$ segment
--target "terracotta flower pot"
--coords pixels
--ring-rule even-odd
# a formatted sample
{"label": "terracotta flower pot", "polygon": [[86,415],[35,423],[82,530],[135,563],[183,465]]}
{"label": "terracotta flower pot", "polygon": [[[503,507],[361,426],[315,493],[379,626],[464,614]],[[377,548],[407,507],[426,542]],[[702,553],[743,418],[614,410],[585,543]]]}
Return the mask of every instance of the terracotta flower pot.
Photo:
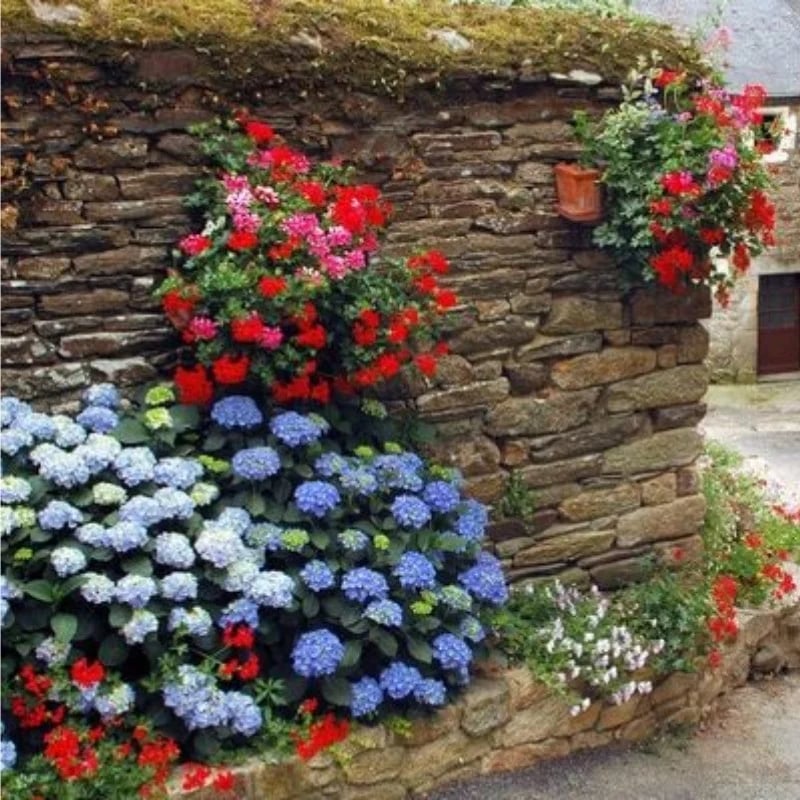
{"label": "terracotta flower pot", "polygon": [[559,163],[554,167],[558,200],[557,210],[560,215],[572,221],[587,223],[596,222],[601,219],[603,214],[602,203],[602,191],[599,181],[601,174],[599,170],[591,168],[585,168],[573,163]]}

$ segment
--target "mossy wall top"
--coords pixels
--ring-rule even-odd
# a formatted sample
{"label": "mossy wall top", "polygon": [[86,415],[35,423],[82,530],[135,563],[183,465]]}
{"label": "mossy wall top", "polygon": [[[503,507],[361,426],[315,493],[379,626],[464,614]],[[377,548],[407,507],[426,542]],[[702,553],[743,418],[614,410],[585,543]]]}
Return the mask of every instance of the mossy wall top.
{"label": "mossy wall top", "polygon": [[45,22],[33,14],[26,0],[4,0],[2,12],[4,35],[58,30],[66,38],[102,49],[121,43],[148,46],[170,43],[201,49],[229,83],[243,89],[291,81],[322,89],[332,83],[401,96],[416,84],[436,84],[472,74],[508,73],[509,69],[533,75],[584,69],[600,73],[608,80],[621,80],[638,59],[657,50],[668,64],[696,68],[699,64],[697,52],[679,40],[668,27],[635,19],[608,19],[563,10],[453,5],[445,0],[154,0],[80,0],[64,5],[53,3],[55,18],[71,22]]}

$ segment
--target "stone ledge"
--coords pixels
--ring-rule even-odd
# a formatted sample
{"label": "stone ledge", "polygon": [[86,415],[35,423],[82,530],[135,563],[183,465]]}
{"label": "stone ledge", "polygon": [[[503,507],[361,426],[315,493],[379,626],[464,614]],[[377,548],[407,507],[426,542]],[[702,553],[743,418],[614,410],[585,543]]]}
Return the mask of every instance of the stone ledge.
{"label": "stone ledge", "polygon": [[[399,735],[385,726],[357,727],[344,743],[303,763],[296,759],[278,765],[252,760],[235,769],[237,800],[310,800],[324,796],[369,800],[409,800],[442,785],[483,774],[524,768],[544,759],[559,758],[581,749],[601,747],[614,741],[631,743],[643,740],[670,726],[695,724],[711,713],[722,695],[745,682],[751,674],[774,673],[784,669],[800,669],[800,591],[773,609],[739,609],[740,633],[735,643],[724,647],[722,667],[714,671],[703,663],[695,673],[675,673],[658,680],[652,693],[619,705],[598,701],[576,717],[569,714],[569,702],[538,682],[525,667],[485,673],[456,703],[428,719],[414,721],[407,736]],[[193,800],[213,800],[213,789],[192,793]],[[800,567],[789,568],[800,579]],[[171,796],[184,797],[176,788]]]}

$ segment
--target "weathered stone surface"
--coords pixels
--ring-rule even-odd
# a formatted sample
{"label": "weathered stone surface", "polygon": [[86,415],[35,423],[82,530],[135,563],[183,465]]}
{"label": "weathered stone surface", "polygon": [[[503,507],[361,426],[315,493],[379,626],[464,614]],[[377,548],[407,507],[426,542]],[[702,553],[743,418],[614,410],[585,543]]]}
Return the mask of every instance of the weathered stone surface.
{"label": "weathered stone surface", "polygon": [[615,589],[643,580],[651,569],[646,560],[640,557],[622,559],[594,566],[589,570],[592,582],[602,589]]}
{"label": "weathered stone surface", "polygon": [[664,539],[672,539],[697,533],[703,522],[706,506],[704,497],[699,494],[678,499],[666,504],[644,507],[620,517],[617,528],[617,546],[622,547],[632,547],[642,543],[651,542]]}
{"label": "weathered stone surface", "polygon": [[706,403],[696,403],[698,404],[679,405],[656,409],[652,413],[653,427],[656,431],[682,427],[695,427],[706,415]]}
{"label": "weathered stone surface", "polygon": [[678,332],[677,353],[677,361],[682,364],[687,363],[702,362],[708,353],[709,345],[709,335],[707,330],[702,324],[697,324],[689,327],[681,327]]}
{"label": "weathered stone surface", "polygon": [[603,459],[601,454],[590,454],[563,461],[532,465],[519,469],[518,472],[526,486],[534,488],[551,486],[598,475],[602,471]]}
{"label": "weathered stone surface", "polygon": [[425,416],[457,411],[466,408],[487,408],[507,398],[509,393],[509,384],[506,378],[500,378],[494,381],[474,382],[467,385],[423,395],[417,399],[417,407],[420,413]]}
{"label": "weathered stone surface", "polygon": [[54,280],[60,277],[69,270],[71,262],[68,258],[60,257],[44,257],[25,258],[18,260],[14,267],[15,276],[23,280]]}
{"label": "weathered stone surface", "polygon": [[568,739],[552,739],[548,741],[522,745],[494,751],[483,760],[481,771],[485,773],[493,773],[521,769],[543,759],[565,757],[570,751]]}
{"label": "weathered stone surface", "polygon": [[487,419],[487,431],[490,435],[505,436],[535,435],[539,434],[561,432],[580,425],[588,421],[599,394],[599,389],[588,389],[583,391],[563,393],[552,393],[548,398],[525,397],[511,398],[501,403],[489,412]]}
{"label": "weathered stone surface", "polygon": [[683,673],[679,672],[671,675],[655,687],[650,697],[653,705],[659,705],[663,703],[680,697],[684,697],[692,690],[696,688],[699,682],[699,673]]}
{"label": "weathered stone surface", "polygon": [[552,302],[552,298],[550,294],[545,293],[537,294],[526,294],[512,295],[510,302],[511,309],[514,313],[531,315],[544,313],[550,310]]}
{"label": "weathered stone surface", "polygon": [[116,173],[122,197],[127,200],[147,199],[154,196],[165,195],[182,195],[191,191],[198,176],[196,170],[183,166],[150,167],[146,172],[137,171]]}
{"label": "weathered stone surface", "polygon": [[520,348],[515,352],[518,360],[525,362],[554,357],[572,355],[600,350],[602,346],[602,335],[598,333],[585,333],[558,337],[538,334],[531,343]]}
{"label": "weathered stone surface", "polygon": [[33,369],[17,370],[6,367],[3,371],[3,385],[4,391],[12,393],[22,399],[27,400],[44,395],[57,395],[75,389],[84,387],[89,384],[89,371],[85,365],[73,363],[68,363]]}
{"label": "weathered stone surface", "polygon": [[647,429],[647,421],[644,416],[627,414],[604,417],[589,425],[571,430],[554,437],[549,437],[545,440],[531,440],[526,448],[532,462],[536,463],[552,461],[592,452],[600,452],[616,445],[629,438],[641,433]]}
{"label": "weathered stone surface", "polygon": [[681,428],[656,433],[650,437],[612,448],[605,453],[604,473],[619,473],[628,475],[648,471],[663,470],[669,467],[690,464],[702,451],[702,437],[695,429]]}
{"label": "weathered stone surface", "polygon": [[529,394],[547,385],[549,372],[545,365],[537,363],[529,364],[512,364],[505,366],[503,370],[509,382],[512,394],[520,395]]}
{"label": "weathered stone surface", "polygon": [[63,195],[70,200],[87,200],[91,201],[114,200],[118,198],[120,193],[118,185],[114,176],[89,173],[79,173],[63,183]]}
{"label": "weathered stone surface", "polygon": [[670,502],[676,498],[677,490],[677,478],[675,472],[668,472],[641,483],[642,501],[643,505],[656,505]]}
{"label": "weathered stone surface", "polygon": [[618,727],[632,720],[636,715],[641,703],[641,697],[637,696],[623,704],[606,706],[601,713],[597,727],[598,731],[604,731],[609,729]]}
{"label": "weathered stone surface", "polygon": [[137,357],[129,358],[107,359],[93,359],[90,365],[90,369],[93,379],[100,381],[107,381],[119,386],[140,385],[156,378],[157,370],[148,359]]}
{"label": "weathered stone surface", "polygon": [[160,222],[164,216],[183,214],[183,198],[179,196],[168,196],[166,197],[158,197],[141,200],[126,200],[91,203],[85,203],[85,214],[87,219],[100,222],[123,220],[139,220],[151,218]]}
{"label": "weathered stone surface", "polygon": [[510,717],[508,685],[503,681],[481,679],[473,682],[464,700],[464,711],[461,723],[462,729],[471,736],[483,736],[506,722]]}
{"label": "weathered stone surface", "polygon": [[348,781],[357,784],[374,784],[393,779],[397,776],[407,756],[404,747],[390,746],[377,749],[366,750],[345,761],[343,769]]}
{"label": "weathered stone surface", "polygon": [[594,300],[584,297],[577,296],[554,299],[551,310],[547,316],[542,326],[542,332],[548,334],[573,334],[578,332],[618,328],[622,327],[622,304],[617,301]]}
{"label": "weathered stone surface", "polygon": [[80,256],[74,260],[75,272],[80,275],[93,276],[151,274],[155,269],[164,268],[167,261],[167,252],[163,248],[133,246]]}
{"label": "weathered stone surface", "polygon": [[431,450],[435,460],[439,463],[456,465],[466,477],[472,477],[496,470],[500,462],[500,450],[492,440],[485,436],[475,435],[466,440],[449,438],[441,443],[434,443]]}
{"label": "weathered stone surface", "polygon": [[688,468],[677,470],[677,493],[678,497],[697,494],[700,490],[700,478],[696,468],[692,467]]}
{"label": "weathered stone surface", "polygon": [[156,350],[164,348],[172,339],[170,335],[151,331],[143,332],[98,332],[62,337],[59,352],[64,358],[81,358],[97,356],[127,355],[137,351]]}
{"label": "weathered stone surface", "polygon": [[637,325],[651,325],[690,322],[709,317],[711,313],[711,295],[707,287],[696,286],[683,295],[676,295],[668,290],[658,287],[638,290],[633,293],[630,303],[632,324]]}
{"label": "weathered stone surface", "polygon": [[578,521],[594,519],[599,517],[622,513],[638,507],[640,502],[640,492],[637,485],[629,483],[624,483],[611,488],[589,489],[574,497],[567,499],[560,505],[559,510],[564,518],[570,521]]}
{"label": "weathered stone surface", "polygon": [[11,366],[41,364],[51,363],[56,360],[55,355],[56,349],[52,344],[33,335],[16,337],[4,336],[2,344],[2,364]]}
{"label": "weathered stone surface", "polygon": [[502,730],[495,733],[495,745],[505,748],[523,744],[545,740],[555,731],[567,722],[569,718],[569,707],[567,701],[562,697],[551,694],[538,700],[532,705],[517,711],[511,718],[509,722]]}
{"label": "weathered stone surface", "polygon": [[708,370],[702,365],[686,365],[659,371],[639,377],[615,383],[609,387],[606,402],[608,410],[613,413],[641,409],[692,403],[702,398],[708,388]]}
{"label": "weathered stone surface", "polygon": [[659,347],[657,351],[657,363],[660,369],[665,369],[674,367],[678,364],[677,357],[677,346],[670,344]]}
{"label": "weathered stone surface", "polygon": [[416,749],[412,758],[407,758],[400,775],[400,779],[405,784],[415,786],[430,781],[451,770],[469,763],[484,756],[491,747],[490,737],[471,737],[459,730],[455,730],[440,738]]}
{"label": "weathered stone surface", "polygon": [[516,553],[513,560],[514,567],[566,561],[603,552],[613,544],[615,537],[615,531],[588,531],[558,536],[544,540],[534,546]]}
{"label": "weathered stone surface", "polygon": [[439,360],[435,380],[435,385],[445,387],[462,386],[468,383],[473,379],[474,375],[473,367],[465,358],[455,355],[449,355]]}
{"label": "weathered stone surface", "polygon": [[502,347],[512,347],[533,340],[538,325],[534,322],[521,318],[509,318],[505,320],[474,328],[458,335],[450,343],[453,352],[459,354],[470,354],[490,351]]}
{"label": "weathered stone surface", "polygon": [[77,167],[101,172],[121,167],[141,167],[145,165],[147,158],[147,140],[139,137],[124,136],[105,142],[98,142],[88,141],[75,151],[74,160]]}
{"label": "weathered stone surface", "polygon": [[40,307],[46,313],[63,316],[69,316],[107,312],[119,312],[126,308],[129,297],[127,292],[114,289],[99,289],[83,293],[68,293],[43,296],[40,301]]}
{"label": "weathered stone surface", "polygon": [[57,200],[42,197],[37,200],[32,209],[32,219],[35,223],[67,226],[84,222],[81,212],[84,205],[79,201]]}
{"label": "weathered stone surface", "polygon": [[[582,355],[568,360],[555,363],[552,368],[551,375],[553,382],[562,389],[577,389],[610,383],[652,371],[656,366],[656,353],[649,348],[627,347],[623,348],[607,348],[599,352]],[[626,409],[610,409],[614,410],[628,410]]]}

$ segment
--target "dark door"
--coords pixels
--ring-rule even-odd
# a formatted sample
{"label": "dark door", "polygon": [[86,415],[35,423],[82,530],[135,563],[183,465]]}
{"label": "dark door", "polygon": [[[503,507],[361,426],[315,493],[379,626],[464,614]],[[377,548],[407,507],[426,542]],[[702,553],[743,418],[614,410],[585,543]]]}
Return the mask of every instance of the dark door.
{"label": "dark door", "polygon": [[800,370],[800,274],[760,275],[759,282],[758,313],[759,322],[758,355],[758,374],[770,374]]}

